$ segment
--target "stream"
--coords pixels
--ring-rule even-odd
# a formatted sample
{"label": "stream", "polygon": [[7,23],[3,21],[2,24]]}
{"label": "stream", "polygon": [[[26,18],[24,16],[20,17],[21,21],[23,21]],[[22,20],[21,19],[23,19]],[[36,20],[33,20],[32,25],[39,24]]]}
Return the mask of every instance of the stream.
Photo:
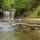
{"label": "stream", "polygon": [[12,26],[10,27],[8,22],[0,22],[0,40],[40,40],[40,30],[38,29],[32,30],[28,32],[24,30],[26,28],[20,27],[22,26],[16,27],[13,26],[12,28]]}

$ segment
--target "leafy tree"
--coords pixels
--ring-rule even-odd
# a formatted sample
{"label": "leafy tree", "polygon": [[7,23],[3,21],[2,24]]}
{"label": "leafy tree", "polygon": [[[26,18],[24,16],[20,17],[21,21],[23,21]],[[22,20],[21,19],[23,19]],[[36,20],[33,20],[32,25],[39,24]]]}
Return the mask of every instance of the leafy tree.
{"label": "leafy tree", "polygon": [[0,8],[2,8],[3,0],[0,0]]}
{"label": "leafy tree", "polygon": [[29,10],[31,8],[33,1],[34,0],[15,0],[14,7],[18,10],[22,8],[26,8],[24,9]]}
{"label": "leafy tree", "polygon": [[[20,15],[20,12],[25,10],[31,10],[32,4],[33,4],[34,0],[15,0],[15,2],[13,6],[13,8],[15,8],[17,11],[16,11],[17,14],[16,14],[17,16]],[[18,15],[17,15],[18,14]]]}
{"label": "leafy tree", "polygon": [[14,4],[14,0],[4,0],[0,2],[3,4],[1,4],[4,10],[5,9],[10,9],[12,4]]}
{"label": "leafy tree", "polygon": [[[37,5],[35,3],[39,2],[40,4],[40,0],[0,0],[0,8],[3,8],[5,10],[13,8],[17,9],[16,10],[16,16],[20,16],[24,10],[28,10],[27,11],[32,9],[32,5],[33,6]],[[1,5],[1,3],[2,3],[2,4]]]}
{"label": "leafy tree", "polygon": [[39,5],[36,10],[37,14],[37,17],[40,17],[40,5]]}

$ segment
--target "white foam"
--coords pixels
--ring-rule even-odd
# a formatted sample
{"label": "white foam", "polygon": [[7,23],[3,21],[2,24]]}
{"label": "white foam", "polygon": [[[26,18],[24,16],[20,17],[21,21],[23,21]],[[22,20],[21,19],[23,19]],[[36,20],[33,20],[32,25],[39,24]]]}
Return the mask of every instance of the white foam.
{"label": "white foam", "polygon": [[11,28],[8,22],[0,22],[0,30],[3,31],[7,31]]}

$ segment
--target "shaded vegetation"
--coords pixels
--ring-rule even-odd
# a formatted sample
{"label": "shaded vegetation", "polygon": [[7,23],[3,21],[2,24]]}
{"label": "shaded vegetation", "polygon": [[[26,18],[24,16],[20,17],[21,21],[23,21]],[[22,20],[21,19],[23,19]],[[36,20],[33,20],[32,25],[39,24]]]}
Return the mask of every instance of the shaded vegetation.
{"label": "shaded vegetation", "polygon": [[34,12],[33,11],[32,17],[35,18],[40,18],[40,6],[39,4]]}
{"label": "shaded vegetation", "polygon": [[[16,9],[15,16],[21,17],[19,16],[23,15],[24,10],[25,11],[34,11],[35,10],[36,14],[36,16],[40,16],[40,11],[39,13],[40,10],[37,8],[40,8],[40,7],[38,7],[40,3],[40,0],[0,0],[0,8],[4,9],[3,10]],[[34,16],[32,17],[35,17],[35,13]],[[31,13],[27,14],[30,15],[30,14]],[[38,9],[38,12],[36,12],[37,11]],[[38,14],[37,15],[37,13],[38,13]],[[33,12],[33,13],[34,13],[34,12]]]}

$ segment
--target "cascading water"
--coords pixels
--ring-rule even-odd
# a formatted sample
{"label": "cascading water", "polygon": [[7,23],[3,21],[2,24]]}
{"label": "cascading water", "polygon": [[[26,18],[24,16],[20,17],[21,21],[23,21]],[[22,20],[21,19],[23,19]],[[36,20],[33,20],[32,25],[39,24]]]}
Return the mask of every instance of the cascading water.
{"label": "cascading water", "polygon": [[14,21],[14,12],[10,11],[12,12],[8,11],[4,11],[3,18],[3,19],[10,20]]}
{"label": "cascading water", "polygon": [[[4,22],[0,22],[0,29],[3,30],[7,30],[11,27],[9,26],[14,26],[15,24],[14,23],[14,12],[6,11],[4,11],[3,18]],[[12,20],[13,22],[11,22]],[[6,21],[8,22],[5,22]],[[11,23],[11,24],[10,25],[10,23]]]}
{"label": "cascading water", "polygon": [[11,19],[10,18],[10,11],[4,11],[3,19],[4,18],[7,20]]}

